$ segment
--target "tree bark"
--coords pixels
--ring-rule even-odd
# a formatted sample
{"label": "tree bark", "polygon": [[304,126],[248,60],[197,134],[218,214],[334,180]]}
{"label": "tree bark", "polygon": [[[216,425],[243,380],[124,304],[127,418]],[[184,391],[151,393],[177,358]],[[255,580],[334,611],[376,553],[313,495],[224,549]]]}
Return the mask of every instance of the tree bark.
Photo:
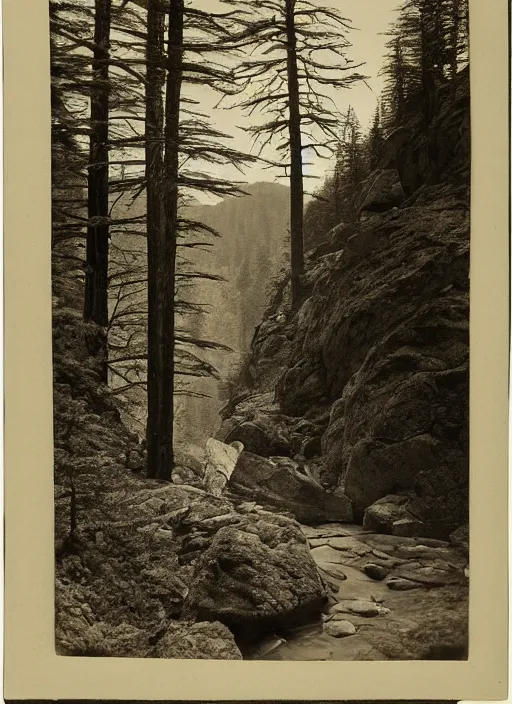
{"label": "tree bark", "polygon": [[168,67],[166,90],[165,121],[165,157],[164,161],[165,183],[165,196],[164,201],[165,223],[164,239],[162,243],[162,267],[159,285],[161,304],[160,310],[162,330],[162,366],[161,375],[162,391],[161,424],[162,437],[158,455],[157,478],[170,480],[174,461],[174,388],[175,366],[174,361],[175,331],[176,258],[178,234],[178,194],[180,106],[183,70],[183,42],[184,0],[169,0]]}
{"label": "tree bark", "polygon": [[[108,326],[108,279],[109,227],[107,220],[109,212],[109,163],[108,140],[109,96],[110,91],[109,76],[109,61],[111,10],[111,0],[95,0],[95,24],[93,61],[92,66],[94,86],[91,90],[91,121],[90,152],[88,176],[88,219],[101,219],[88,225],[86,245],[86,266],[84,310],[84,320],[93,321],[102,326]],[[107,381],[106,353],[105,349],[104,381]]]}
{"label": "tree bark", "polygon": [[[170,480],[174,461],[174,377],[176,258],[178,231],[179,122],[183,66],[183,25],[184,5],[183,0],[169,0],[169,21],[168,44],[164,139],[165,149],[162,168],[162,187],[154,192],[154,207],[158,209],[157,223],[154,229],[154,246],[148,259],[152,259],[152,280],[148,287],[150,305],[148,339],[148,476],[164,480]],[[159,150],[157,161],[162,157]]]}
{"label": "tree bark", "polygon": [[291,246],[291,287],[292,309],[297,309],[302,299],[302,287],[301,278],[304,272],[303,233],[304,203],[301,122],[298,68],[295,23],[295,0],[286,0],[287,70],[289,105],[290,176],[290,224]]}
{"label": "tree bark", "polygon": [[156,477],[158,470],[158,455],[161,444],[161,436],[160,413],[162,405],[162,392],[161,373],[162,369],[161,342],[163,336],[162,319],[159,312],[158,284],[160,280],[161,249],[165,230],[165,214],[163,209],[164,193],[164,124],[163,91],[165,80],[165,71],[163,67],[164,47],[164,13],[161,0],[148,0],[147,24],[146,123],[146,162],[148,302],[147,363],[147,397],[148,407],[147,430],[147,472],[150,477]]}

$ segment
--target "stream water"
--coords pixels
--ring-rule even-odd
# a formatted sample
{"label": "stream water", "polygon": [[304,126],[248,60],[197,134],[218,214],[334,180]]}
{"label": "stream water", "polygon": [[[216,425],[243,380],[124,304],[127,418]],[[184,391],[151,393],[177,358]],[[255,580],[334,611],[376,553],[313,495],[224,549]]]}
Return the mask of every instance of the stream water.
{"label": "stream water", "polygon": [[343,524],[330,524],[316,527],[303,526],[312,554],[329,592],[329,605],[317,620],[300,627],[269,635],[244,655],[248,660],[320,660],[463,659],[467,656],[467,602],[469,574],[466,553],[442,541],[418,538],[406,538],[370,533],[359,526]]}

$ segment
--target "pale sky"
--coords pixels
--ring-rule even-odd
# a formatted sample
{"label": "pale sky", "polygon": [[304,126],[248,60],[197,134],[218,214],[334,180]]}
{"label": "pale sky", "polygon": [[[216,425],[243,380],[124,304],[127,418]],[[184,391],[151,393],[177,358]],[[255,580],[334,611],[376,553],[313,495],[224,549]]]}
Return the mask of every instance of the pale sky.
{"label": "pale sky", "polygon": [[[401,4],[401,0],[310,0],[316,4],[334,8],[351,21],[354,29],[347,36],[353,45],[347,52],[347,56],[356,64],[364,64],[356,71],[368,77],[367,84],[360,82],[345,90],[324,88],[325,92],[331,95],[340,113],[345,113],[349,106],[353,107],[365,132],[371,123],[382,87],[382,80],[378,75],[382,66],[387,37],[383,36],[396,16],[394,10]],[[199,101],[198,109],[209,116],[212,126],[232,136],[228,145],[245,153],[250,151],[252,138],[243,127],[248,125],[248,119],[241,110],[233,107],[229,109],[215,109],[219,96],[201,86],[193,87],[189,86],[184,89],[184,94]],[[204,166],[204,170],[213,175],[242,182],[275,181],[279,175],[283,175],[283,169],[265,169],[262,165],[256,164],[246,168],[243,176],[233,167],[217,167],[210,164]],[[334,166],[334,159],[324,159],[308,154],[305,160],[311,163],[304,168],[305,174],[316,176],[305,180],[306,193],[315,190]],[[195,0],[198,6],[207,11],[226,10],[217,0]],[[194,194],[203,202],[216,202],[217,198],[202,194]],[[262,154],[272,159],[276,156],[271,150]],[[140,167],[135,166],[127,170],[140,171]],[[287,183],[287,179],[279,178],[279,183]]]}
{"label": "pale sky", "polygon": [[[390,24],[396,17],[394,12],[401,0],[312,0],[317,4],[335,8],[352,21],[354,29],[348,36],[353,45],[347,54],[356,64],[360,62],[365,63],[358,71],[369,77],[367,82],[370,88],[362,82],[347,90],[338,90],[332,93],[334,99],[340,112],[344,113],[350,105],[354,108],[364,130],[370,125],[382,87],[382,81],[378,76],[383,60],[387,38],[379,33],[386,32]],[[229,145],[248,152],[252,140],[243,129],[248,120],[240,110],[232,108],[227,110],[213,108],[217,100],[214,96],[201,93],[193,96],[201,99],[202,107],[210,116],[213,125],[234,136]],[[246,170],[245,178],[248,182],[271,181],[275,179],[275,175],[272,171],[256,166],[252,166]],[[316,159],[307,172],[323,178],[332,165],[328,160]],[[321,182],[316,179],[307,179],[306,188],[312,190]],[[208,6],[212,7],[213,0],[207,0]]]}

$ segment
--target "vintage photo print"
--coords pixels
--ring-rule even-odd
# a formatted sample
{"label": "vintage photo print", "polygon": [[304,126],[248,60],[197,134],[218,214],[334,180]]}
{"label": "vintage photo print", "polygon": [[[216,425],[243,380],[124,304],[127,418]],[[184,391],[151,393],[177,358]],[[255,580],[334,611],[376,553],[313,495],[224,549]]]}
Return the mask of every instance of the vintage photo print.
{"label": "vintage photo print", "polygon": [[[44,498],[51,544],[45,555],[52,594],[44,635],[55,667],[123,672],[132,666],[220,674],[219,696],[225,698],[232,668],[267,668],[286,680],[276,695],[296,696],[300,680],[283,674],[327,666],[318,697],[344,697],[333,674],[354,668],[415,666],[464,673],[476,652],[487,672],[484,691],[501,692],[503,653],[489,670],[469,605],[482,596],[482,579],[493,580],[498,609],[506,589],[504,570],[473,556],[478,524],[493,521],[497,532],[507,519],[474,493],[491,470],[482,432],[475,432],[475,393],[485,393],[478,408],[506,412],[475,372],[480,347],[507,334],[507,291],[494,288],[507,274],[507,224],[493,225],[491,211],[506,218],[503,188],[489,194],[490,144],[478,147],[477,129],[489,129],[477,112],[489,90],[476,84],[486,66],[482,48],[495,40],[493,72],[501,78],[493,99],[506,88],[508,40],[467,0],[44,0],[37,12],[46,25],[42,61],[46,61],[46,109],[40,119],[47,138],[45,243],[45,314],[39,321],[49,344],[45,382],[50,450]],[[502,161],[493,164],[494,176],[508,179],[507,124],[495,121]],[[495,499],[505,499],[504,448],[496,436]],[[508,23],[507,3],[492,0],[487,14]],[[461,689],[436,690],[437,697],[462,698],[471,678],[462,678]],[[502,348],[486,361],[506,375]],[[478,264],[490,255],[496,274],[487,279]],[[239,675],[232,694],[253,699]],[[496,301],[494,326],[485,295]],[[77,679],[61,695],[77,691]]]}
{"label": "vintage photo print", "polygon": [[[56,557],[56,649],[62,655],[227,659],[318,660],[458,659],[467,657],[468,598],[470,111],[469,0],[335,1],[325,8],[312,0],[263,0],[259,2],[60,2],[51,0],[53,325]],[[370,65],[364,58],[364,46],[374,44]]]}

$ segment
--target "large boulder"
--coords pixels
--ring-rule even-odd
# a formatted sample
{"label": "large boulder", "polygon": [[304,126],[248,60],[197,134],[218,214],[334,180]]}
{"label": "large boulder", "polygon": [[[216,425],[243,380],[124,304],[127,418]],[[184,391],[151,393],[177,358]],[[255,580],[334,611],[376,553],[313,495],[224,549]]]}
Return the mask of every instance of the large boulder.
{"label": "large boulder", "polygon": [[226,438],[226,443],[232,443],[236,442],[241,443],[246,450],[252,453],[265,457],[276,455],[283,456],[290,456],[290,443],[285,434],[283,426],[279,424],[279,418],[270,416],[260,415],[254,419],[255,420],[243,422],[234,427],[228,434]]}
{"label": "large boulder", "polygon": [[243,451],[228,484],[232,491],[246,495],[260,502],[290,512],[299,522],[312,524],[333,521],[349,522],[353,520],[352,503],[342,492],[333,493],[327,491],[317,483],[308,471],[307,464],[300,465],[294,461],[284,458],[266,459]]}
{"label": "large boulder", "polygon": [[310,554],[307,541],[296,522],[281,516],[261,513],[254,518],[249,516],[235,524],[222,527],[215,533],[209,545],[196,562],[185,607],[186,613],[200,620],[215,620],[226,624],[238,636],[251,638],[264,631],[298,624],[319,615],[326,599],[323,585],[315,564]]}
{"label": "large boulder", "polygon": [[421,534],[423,526],[408,510],[408,506],[411,500],[410,495],[389,495],[380,499],[367,508],[364,514],[363,526],[369,530],[381,533],[410,537]]}
{"label": "large boulder", "polygon": [[360,208],[360,212],[382,213],[392,208],[400,206],[404,199],[405,195],[398,171],[395,169],[383,169],[375,172],[369,177],[368,181],[369,187],[363,194],[362,204]]}

